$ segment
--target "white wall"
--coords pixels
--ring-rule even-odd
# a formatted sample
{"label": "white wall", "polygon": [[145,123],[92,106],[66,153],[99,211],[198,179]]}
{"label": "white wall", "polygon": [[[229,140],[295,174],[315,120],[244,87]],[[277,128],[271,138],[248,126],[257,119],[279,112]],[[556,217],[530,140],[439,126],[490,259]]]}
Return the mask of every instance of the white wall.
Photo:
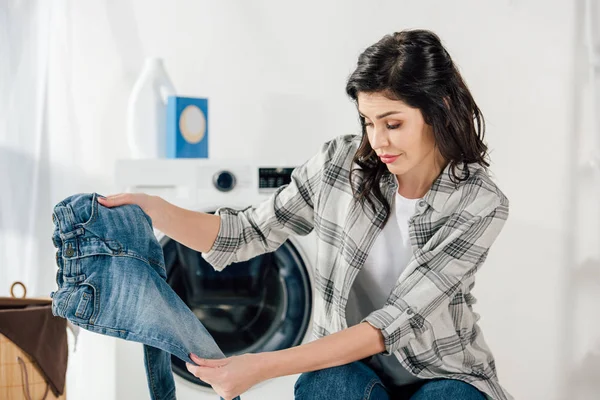
{"label": "white wall", "polygon": [[[61,26],[55,30],[50,113],[51,129],[76,129],[87,146],[107,156],[87,162],[77,181],[76,189],[111,193],[113,160],[126,157],[125,120],[127,96],[145,56],[164,56],[166,67],[179,94],[210,98],[210,151],[212,157],[257,157],[268,162],[300,163],[312,154],[324,140],[359,129],[354,108],[344,93],[345,82],[362,50],[385,34],[407,28],[428,28],[439,34],[462,72],[487,120],[487,140],[490,146],[495,177],[511,201],[511,216],[480,274],[475,292],[486,338],[495,354],[501,382],[519,399],[559,399],[564,373],[565,323],[568,311],[561,305],[565,295],[566,269],[573,265],[573,243],[587,243],[588,253],[598,248],[593,226],[571,226],[575,186],[570,186],[572,155],[589,131],[590,117],[578,109],[589,102],[589,92],[579,97],[575,92],[575,47],[576,3],[570,0],[438,1],[308,1],[298,2],[266,1],[179,1],[60,2],[67,14],[57,13]],[[94,350],[94,337],[87,337],[74,357],[96,356],[96,362],[86,362],[85,374],[71,375],[71,400],[112,397],[111,353]],[[585,75],[579,84],[586,88]]]}

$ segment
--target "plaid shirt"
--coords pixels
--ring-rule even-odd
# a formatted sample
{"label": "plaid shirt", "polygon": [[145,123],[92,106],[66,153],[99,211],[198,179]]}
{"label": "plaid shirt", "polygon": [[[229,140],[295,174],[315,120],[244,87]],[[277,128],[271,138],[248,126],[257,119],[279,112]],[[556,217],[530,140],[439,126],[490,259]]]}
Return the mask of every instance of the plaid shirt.
{"label": "plaid shirt", "polygon": [[[459,185],[451,182],[448,166],[439,176],[422,200],[417,202],[416,211],[409,221],[409,232],[413,255],[384,306],[363,319],[381,331],[385,340],[385,355],[395,355],[409,372],[422,379],[449,378],[468,382],[493,399],[512,399],[511,395],[498,383],[494,359],[477,324],[479,317],[472,309],[475,299],[471,292],[475,282],[475,274],[486,258],[489,249],[501,230],[508,216],[509,201],[479,165],[469,164],[470,177]],[[269,199],[258,205],[239,210],[223,207],[216,211],[222,218],[219,233],[211,250],[201,256],[216,269],[221,270],[231,263],[247,260],[261,254],[274,251],[291,235],[306,235],[315,230],[317,238],[317,261],[314,271],[315,296],[314,337],[319,338],[347,328],[345,309],[351,286],[383,226],[386,215],[384,207],[375,199],[378,206],[375,212],[368,206],[363,207],[353,198],[349,176],[352,160],[360,142],[360,135],[345,135],[326,142],[318,153],[293,171],[290,183],[279,188]],[[391,205],[398,187],[393,175],[387,171],[380,181],[381,192]],[[360,170],[353,174],[353,186],[362,176]]]}

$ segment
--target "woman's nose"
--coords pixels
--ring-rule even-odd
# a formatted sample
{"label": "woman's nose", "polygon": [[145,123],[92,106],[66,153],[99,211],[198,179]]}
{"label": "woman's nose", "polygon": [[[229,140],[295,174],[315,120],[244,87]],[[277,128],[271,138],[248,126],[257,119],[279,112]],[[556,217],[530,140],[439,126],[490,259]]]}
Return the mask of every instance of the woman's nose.
{"label": "woman's nose", "polygon": [[379,149],[380,148],[384,148],[388,146],[389,142],[387,135],[387,132],[385,132],[385,129],[379,129],[376,127],[372,130],[371,147],[375,150]]}

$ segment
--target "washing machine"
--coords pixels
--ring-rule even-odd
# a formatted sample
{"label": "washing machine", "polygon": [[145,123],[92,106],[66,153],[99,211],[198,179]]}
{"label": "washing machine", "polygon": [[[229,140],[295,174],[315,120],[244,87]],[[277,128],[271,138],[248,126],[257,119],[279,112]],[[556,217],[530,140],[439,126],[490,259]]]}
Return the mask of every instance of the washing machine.
{"label": "washing machine", "polygon": [[[167,282],[206,327],[226,356],[284,349],[310,341],[314,294],[312,268],[316,260],[316,239],[313,232],[306,236],[292,236],[275,251],[257,256],[247,261],[232,264],[218,273],[202,258],[200,253],[177,242],[155,229],[154,233],[163,248],[167,274]],[[145,160],[118,160],[115,169],[115,192],[141,192],[158,196],[180,207],[197,211],[213,213],[222,206],[243,209],[268,199],[278,187],[289,183],[294,166],[264,165],[255,162],[219,161],[204,159],[149,159]],[[149,399],[144,367],[142,344],[116,339],[115,387],[118,400]],[[189,373],[181,360],[172,356],[172,367],[176,384],[177,398],[181,400],[219,399],[216,393],[206,384]],[[298,375],[290,375],[269,380],[256,385],[241,397],[246,400],[293,399],[293,387]]]}

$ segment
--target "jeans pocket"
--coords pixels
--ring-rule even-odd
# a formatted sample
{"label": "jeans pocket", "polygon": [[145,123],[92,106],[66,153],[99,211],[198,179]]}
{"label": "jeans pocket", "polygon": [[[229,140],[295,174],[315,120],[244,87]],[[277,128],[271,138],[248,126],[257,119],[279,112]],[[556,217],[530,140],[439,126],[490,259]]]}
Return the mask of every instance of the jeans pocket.
{"label": "jeans pocket", "polygon": [[89,324],[93,324],[97,314],[96,310],[98,306],[98,292],[95,286],[88,281],[82,282],[86,275],[80,275],[77,277],[71,277],[72,281],[76,279],[81,281],[75,284],[69,284],[65,285],[58,291],[54,295],[53,304],[54,302],[55,315],[68,319],[69,321]]}
{"label": "jeans pocket", "polygon": [[93,299],[92,301],[92,306],[90,309],[90,301],[93,297],[89,292],[83,292],[78,303],[75,313],[75,316],[82,319],[89,319],[93,311]]}
{"label": "jeans pocket", "polygon": [[63,318],[67,318],[66,309],[69,299],[74,291],[74,287],[60,287],[59,285],[59,289],[53,293],[52,298],[52,311],[53,315]]}
{"label": "jeans pocket", "polygon": [[95,313],[96,299],[96,289],[92,284],[84,282],[79,285],[76,291],[78,300],[76,306],[74,301],[73,303],[74,307],[74,316],[79,319],[89,322],[93,319]]}

